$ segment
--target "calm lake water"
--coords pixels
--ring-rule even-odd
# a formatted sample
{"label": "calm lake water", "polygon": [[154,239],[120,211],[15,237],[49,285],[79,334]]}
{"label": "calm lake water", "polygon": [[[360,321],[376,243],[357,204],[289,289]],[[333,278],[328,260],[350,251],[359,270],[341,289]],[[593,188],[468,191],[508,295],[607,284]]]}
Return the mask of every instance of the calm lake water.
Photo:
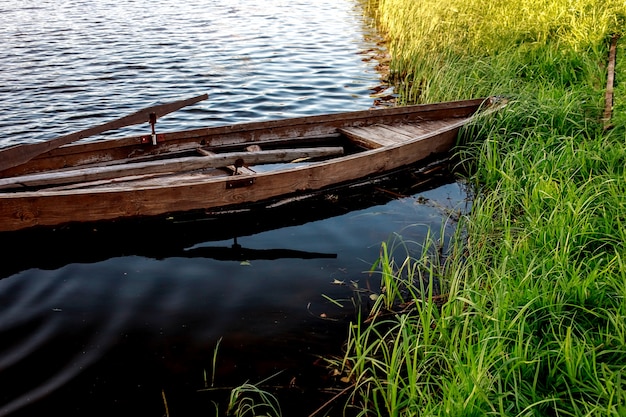
{"label": "calm lake water", "polygon": [[[208,385],[226,388],[275,376],[265,384],[279,387],[286,415],[307,415],[331,395],[318,393],[327,371],[316,365],[317,357],[340,354],[349,320],[353,318],[350,285],[351,280],[377,291],[376,277],[365,273],[375,261],[382,243],[401,235],[409,249],[416,249],[430,226],[438,234],[448,214],[467,211],[466,190],[443,172],[434,177],[422,176],[416,167],[385,180],[258,213],[120,224],[0,237],[3,254],[0,269],[0,416],[62,415],[67,416],[165,416],[165,397],[170,416],[215,416],[215,404],[229,394],[228,389],[201,391]],[[89,0],[57,1],[3,0],[0,15],[0,146],[43,140],[117,118],[145,106],[209,93],[209,100],[169,115],[158,122],[157,130],[189,129],[204,126],[372,108],[380,81],[376,68],[377,35],[370,27],[357,0],[189,0],[185,2]],[[147,132],[148,126],[138,126],[112,135]],[[455,222],[447,221],[444,231],[451,234]],[[327,297],[339,299],[344,308],[330,302]]]}

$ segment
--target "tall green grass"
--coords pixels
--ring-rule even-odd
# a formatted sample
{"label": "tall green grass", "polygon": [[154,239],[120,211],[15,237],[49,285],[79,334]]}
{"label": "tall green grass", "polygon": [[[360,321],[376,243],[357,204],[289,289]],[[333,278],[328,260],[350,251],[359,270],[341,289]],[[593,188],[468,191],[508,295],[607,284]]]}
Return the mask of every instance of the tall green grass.
{"label": "tall green grass", "polygon": [[[619,45],[613,130],[604,131],[601,124],[609,38],[615,33],[623,34],[626,18],[625,1],[560,0],[500,1],[462,0],[381,0],[369,3],[390,40],[392,56],[391,70],[403,102],[426,102],[499,94],[510,98],[507,108],[479,121],[465,132],[467,142],[457,156],[475,190],[472,213],[462,218],[449,251],[443,259],[426,243],[417,255],[394,254],[385,243],[377,267],[383,278],[383,300],[376,304],[367,322],[359,321],[352,326],[343,365],[356,388],[347,405],[358,415],[543,416],[625,416],[626,412],[626,65],[625,37]],[[422,283],[436,276],[447,301],[438,304]],[[415,308],[403,308],[410,301]]]}
{"label": "tall green grass", "polygon": [[407,102],[433,102],[457,98],[497,94],[507,95],[518,92],[525,84],[543,84],[544,88],[553,85],[602,88],[600,81],[604,78],[601,66],[605,58],[606,44],[611,34],[623,32],[626,19],[626,7],[623,0],[610,1],[590,0],[488,0],[483,2],[476,0],[377,0],[370,0],[370,5],[389,41],[392,80],[397,83],[403,100]]}

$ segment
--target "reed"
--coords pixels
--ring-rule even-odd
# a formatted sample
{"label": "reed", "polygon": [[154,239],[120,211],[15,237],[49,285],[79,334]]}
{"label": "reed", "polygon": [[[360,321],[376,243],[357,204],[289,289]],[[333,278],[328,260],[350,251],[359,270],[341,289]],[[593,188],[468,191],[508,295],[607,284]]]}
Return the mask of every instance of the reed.
{"label": "reed", "polygon": [[226,415],[237,417],[255,417],[259,416],[274,417],[282,416],[279,403],[275,396],[267,391],[260,388],[256,385],[245,383],[235,388],[231,391],[228,408]]}
{"label": "reed", "polygon": [[[465,131],[466,141],[458,154],[459,166],[464,168],[475,194],[471,213],[463,217],[444,255],[434,249],[440,243],[433,238],[412,251],[395,240],[384,244],[374,270],[381,274],[381,299],[365,319],[352,325],[343,366],[355,388],[346,406],[358,415],[405,416],[413,415],[626,416],[626,120],[624,114],[626,64],[618,59],[613,130],[604,131],[601,123],[608,39],[625,28],[626,3],[585,0],[480,1],[476,0],[380,0],[369,4],[389,38],[393,59],[391,68],[402,102],[425,102],[498,94],[511,98],[507,108],[480,121]],[[445,302],[438,301],[431,288],[436,276]],[[623,40],[619,45],[618,57],[626,52]]]}

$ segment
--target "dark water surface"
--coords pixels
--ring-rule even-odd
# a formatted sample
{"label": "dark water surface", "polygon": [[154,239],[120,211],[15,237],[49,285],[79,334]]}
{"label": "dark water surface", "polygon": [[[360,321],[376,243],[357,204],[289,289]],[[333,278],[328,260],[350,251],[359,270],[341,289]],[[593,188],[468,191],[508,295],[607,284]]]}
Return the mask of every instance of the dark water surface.
{"label": "dark water surface", "polygon": [[[164,394],[171,416],[215,415],[214,401],[222,400],[229,390],[201,391],[212,379],[214,351],[219,341],[214,386],[225,387],[262,380],[282,371],[267,384],[279,386],[282,397],[297,402],[285,405],[285,415],[307,415],[327,397],[306,394],[322,384],[325,370],[314,365],[318,356],[340,354],[352,308],[349,299],[341,309],[323,296],[347,300],[353,294],[348,285],[334,285],[335,280],[377,288],[376,279],[365,274],[378,255],[380,244],[399,232],[408,241],[421,242],[430,226],[436,233],[450,212],[465,211],[465,190],[444,173],[423,184],[426,179],[411,168],[392,178],[265,211],[218,217],[165,219],[1,236],[0,293],[0,416],[145,416],[165,416]],[[209,93],[211,99],[163,118],[157,125],[162,131],[249,121],[365,109],[374,105],[373,89],[380,83],[374,55],[376,36],[366,24],[357,1],[343,0],[122,1],[102,0],[46,1],[4,0],[0,9],[0,146],[49,139],[119,117],[148,105]],[[118,135],[147,131],[146,125],[112,134]],[[448,222],[445,231],[452,232],[455,222]]]}

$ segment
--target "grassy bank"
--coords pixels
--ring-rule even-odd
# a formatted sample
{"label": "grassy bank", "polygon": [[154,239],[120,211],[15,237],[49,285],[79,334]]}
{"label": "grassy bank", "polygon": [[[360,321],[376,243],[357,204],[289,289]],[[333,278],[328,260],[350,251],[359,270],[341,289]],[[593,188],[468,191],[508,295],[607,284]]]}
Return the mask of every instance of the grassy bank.
{"label": "grassy bank", "polygon": [[[348,406],[362,415],[541,416],[626,415],[626,54],[626,36],[618,44],[613,129],[603,130],[604,95],[609,44],[612,34],[626,35],[626,5],[623,1],[565,0],[443,0],[379,0],[369,5],[389,39],[392,58],[390,76],[398,87],[401,103],[418,103],[503,94],[511,100],[506,109],[466,130],[469,141],[459,154],[460,163],[476,191],[471,214],[463,218],[449,253],[444,258],[427,243],[420,254],[409,257],[383,248],[379,270],[385,278],[395,274],[396,280],[385,279],[385,292],[378,299],[369,323],[352,326],[346,357],[342,364],[355,388]],[[438,278],[446,297],[435,300],[422,283]],[[387,307],[403,303],[401,312],[392,313]]]}

